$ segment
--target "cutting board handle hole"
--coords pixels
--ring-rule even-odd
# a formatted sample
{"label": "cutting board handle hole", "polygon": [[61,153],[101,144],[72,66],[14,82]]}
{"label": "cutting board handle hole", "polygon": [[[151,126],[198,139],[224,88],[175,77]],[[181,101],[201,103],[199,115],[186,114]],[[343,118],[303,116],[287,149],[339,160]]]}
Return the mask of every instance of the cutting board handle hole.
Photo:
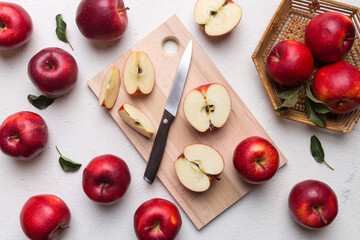
{"label": "cutting board handle hole", "polygon": [[166,54],[170,55],[174,55],[178,50],[179,46],[178,41],[175,37],[168,37],[164,39],[162,43],[163,50]]}

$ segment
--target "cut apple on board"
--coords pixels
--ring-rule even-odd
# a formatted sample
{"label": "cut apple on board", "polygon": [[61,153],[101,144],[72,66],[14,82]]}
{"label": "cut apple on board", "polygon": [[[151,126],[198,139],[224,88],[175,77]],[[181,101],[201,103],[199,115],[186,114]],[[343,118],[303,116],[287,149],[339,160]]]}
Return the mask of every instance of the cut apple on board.
{"label": "cut apple on board", "polygon": [[218,177],[222,172],[224,168],[224,161],[220,153],[211,147],[203,144],[193,144],[185,147],[184,151],[178,158],[175,162],[175,167],[176,173],[181,183],[187,188],[192,191],[199,192],[203,192],[207,190],[211,185],[214,181],[219,179]]}
{"label": "cut apple on board", "polygon": [[146,137],[151,138],[154,133],[155,133],[155,129],[152,123],[144,113],[133,105],[124,103],[118,111],[118,113],[125,123],[126,123],[135,130]]}
{"label": "cut apple on board", "polygon": [[210,36],[219,36],[227,33],[231,31],[238,25],[240,21],[242,16],[242,12],[241,7],[230,0],[198,0],[195,7],[194,14],[195,19],[196,23],[202,26],[206,34]]}
{"label": "cut apple on board", "polygon": [[144,52],[132,52],[128,57],[125,63],[124,74],[124,84],[127,92],[132,95],[135,94],[149,94],[153,89],[155,82],[155,71],[151,60],[148,55]]}
{"label": "cut apple on board", "polygon": [[231,111],[231,101],[230,96],[228,92],[225,87],[220,84],[215,83],[211,84],[200,86],[196,88],[189,92],[185,98],[184,105],[184,110],[185,116],[191,125],[196,129],[201,132],[206,132],[209,128],[211,131],[214,127],[219,128],[223,126],[227,120]]}
{"label": "cut apple on board", "polygon": [[108,109],[111,109],[114,105],[118,96],[119,91],[120,87],[120,72],[118,68],[113,66],[108,70],[107,74],[106,74],[101,87],[99,99],[99,104],[100,106],[104,106]]}

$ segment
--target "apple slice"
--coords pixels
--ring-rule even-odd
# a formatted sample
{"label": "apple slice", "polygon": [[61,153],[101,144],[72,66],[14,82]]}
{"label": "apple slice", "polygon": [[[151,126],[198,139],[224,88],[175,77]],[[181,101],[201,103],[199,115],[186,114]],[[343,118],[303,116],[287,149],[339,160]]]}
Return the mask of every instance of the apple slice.
{"label": "apple slice", "polygon": [[152,90],[154,86],[155,82],[155,73],[153,65],[148,55],[144,52],[132,52],[128,57],[125,63],[124,74],[124,84],[127,92],[132,95],[135,94],[149,94]]}
{"label": "apple slice", "polygon": [[227,120],[229,116],[231,109],[231,101],[230,96],[228,92],[225,87],[216,83],[200,86],[196,88],[189,92],[185,98],[184,105],[184,110],[185,116],[191,125],[196,129],[201,132],[205,132],[209,129],[211,130],[215,127],[219,128],[223,126]]}
{"label": "apple slice", "polygon": [[211,147],[207,145],[201,144],[193,144],[185,147],[184,152],[178,158],[175,162],[175,167],[176,173],[181,183],[187,188],[192,191],[199,192],[203,192],[207,190],[211,185],[215,179],[219,179],[218,177],[222,172],[224,168],[224,161],[220,153]]}
{"label": "apple slice", "polygon": [[99,100],[99,104],[100,106],[104,106],[108,109],[111,109],[114,105],[118,96],[119,91],[120,87],[120,72],[118,68],[113,66],[108,70],[108,71],[103,81],[100,92]]}
{"label": "apple slice", "polygon": [[203,27],[207,35],[212,36],[219,36],[228,33],[234,29],[239,23],[241,19],[242,15],[242,11],[240,6],[236,4],[231,0],[198,0],[195,7],[194,14],[195,19],[196,23]]}
{"label": "apple slice", "polygon": [[146,137],[151,138],[155,131],[155,129],[152,123],[144,113],[133,105],[124,103],[117,112],[124,121],[126,123],[135,130]]}

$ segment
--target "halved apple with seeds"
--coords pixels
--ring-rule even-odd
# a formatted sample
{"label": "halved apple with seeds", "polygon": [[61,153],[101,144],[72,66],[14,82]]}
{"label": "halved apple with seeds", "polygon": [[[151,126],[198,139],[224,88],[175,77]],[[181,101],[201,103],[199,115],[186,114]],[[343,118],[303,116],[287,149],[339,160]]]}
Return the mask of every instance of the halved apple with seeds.
{"label": "halved apple with seeds", "polygon": [[242,15],[242,11],[240,6],[236,4],[231,0],[198,0],[195,7],[194,14],[195,19],[196,23],[203,27],[207,35],[212,36],[219,36],[227,33],[234,29],[239,23],[241,19]]}
{"label": "halved apple with seeds", "polygon": [[112,66],[108,71],[103,81],[100,91],[99,100],[99,104],[100,106],[104,106],[108,109],[111,109],[114,105],[118,96],[119,91],[120,87],[120,72],[118,68],[114,66]]}
{"label": "halved apple with seeds", "polygon": [[203,192],[207,190],[215,180],[219,180],[219,176],[224,169],[224,161],[222,157],[218,151],[211,147],[207,145],[201,144],[193,144],[185,147],[184,151],[178,158],[175,162],[175,167],[176,173],[181,183],[187,188],[192,191],[199,192]]}
{"label": "halved apple with seeds", "polygon": [[155,133],[155,129],[152,123],[144,113],[133,105],[124,103],[120,108],[118,111],[118,113],[125,123],[126,123],[135,130],[146,137],[151,138],[154,133]]}
{"label": "halved apple with seeds", "polygon": [[153,89],[155,82],[155,71],[152,63],[148,55],[144,52],[132,52],[128,57],[125,63],[124,74],[124,84],[127,92],[132,95],[135,94],[149,94]]}
{"label": "halved apple with seeds", "polygon": [[185,98],[184,103],[184,109],[185,117],[194,128],[201,132],[206,132],[209,128],[211,131],[214,127],[219,128],[223,126],[227,120],[231,111],[231,99],[229,94],[225,87],[218,83],[214,83],[197,87],[188,93]]}

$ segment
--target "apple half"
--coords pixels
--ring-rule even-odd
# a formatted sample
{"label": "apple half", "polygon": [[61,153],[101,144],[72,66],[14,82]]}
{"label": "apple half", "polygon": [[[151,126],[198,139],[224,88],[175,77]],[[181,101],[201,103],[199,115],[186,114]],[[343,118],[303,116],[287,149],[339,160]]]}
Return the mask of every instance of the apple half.
{"label": "apple half", "polygon": [[119,91],[120,87],[120,72],[118,68],[113,66],[108,70],[106,74],[101,87],[99,99],[99,104],[100,106],[104,106],[108,109],[111,109],[114,105],[118,96]]}
{"label": "apple half", "polygon": [[190,91],[186,96],[184,102],[184,109],[185,117],[194,128],[201,132],[206,132],[209,128],[211,131],[214,127],[219,128],[223,126],[226,122],[230,114],[231,110],[231,99],[229,94],[225,87],[218,83],[209,84],[200,86]]}
{"label": "apple half", "polygon": [[181,183],[187,188],[192,191],[197,192],[203,192],[207,190],[211,185],[215,179],[219,180],[218,176],[221,174],[224,169],[224,161],[222,157],[218,151],[211,147],[207,145],[201,144],[193,144],[185,147],[184,151],[178,158],[175,162],[175,167],[176,173]]}
{"label": "apple half", "polygon": [[155,71],[151,60],[148,55],[144,52],[132,52],[128,57],[125,63],[124,74],[124,84],[127,92],[132,95],[135,94],[149,94],[153,89],[155,82]]}
{"label": "apple half", "polygon": [[236,4],[231,0],[198,0],[195,6],[194,16],[196,23],[203,27],[206,34],[210,36],[219,36],[228,33],[234,29],[239,23],[241,19],[242,15],[242,11],[240,6]]}
{"label": "apple half", "polygon": [[118,113],[125,123],[126,123],[135,130],[146,137],[151,138],[154,133],[155,133],[155,129],[152,123],[144,113],[133,105],[124,103],[120,108],[118,111]]}

